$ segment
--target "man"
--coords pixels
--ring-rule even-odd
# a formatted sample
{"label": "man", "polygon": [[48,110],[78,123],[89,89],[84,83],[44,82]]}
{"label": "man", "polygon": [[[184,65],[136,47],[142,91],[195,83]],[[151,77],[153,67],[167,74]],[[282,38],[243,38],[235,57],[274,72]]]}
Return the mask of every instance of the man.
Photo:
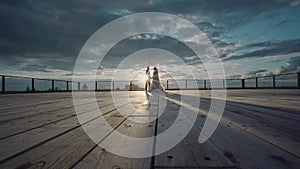
{"label": "man", "polygon": [[145,92],[146,90],[146,92],[150,92],[150,86],[151,82],[150,69],[148,65],[145,73],[146,75]]}

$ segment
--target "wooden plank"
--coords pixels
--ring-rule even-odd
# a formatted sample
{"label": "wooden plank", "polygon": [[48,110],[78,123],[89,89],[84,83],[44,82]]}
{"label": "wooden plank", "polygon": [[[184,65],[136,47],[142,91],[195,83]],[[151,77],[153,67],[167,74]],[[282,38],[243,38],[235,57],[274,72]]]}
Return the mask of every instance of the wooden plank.
{"label": "wooden plank", "polygon": [[[201,104],[197,121],[191,132],[179,145],[167,152],[154,158],[155,162],[153,168],[205,168],[209,167],[213,168],[222,166],[215,164],[227,163],[228,159],[234,164],[223,165],[224,168],[231,168],[235,165],[239,168],[298,168],[300,164],[299,158],[290,153],[297,154],[299,147],[299,141],[297,129],[298,108],[295,108],[297,98],[288,97],[297,95],[297,93],[280,91],[288,98],[281,97],[279,92],[264,106],[255,106],[256,102],[263,102],[264,90],[255,92],[245,91],[244,93],[230,92],[228,104],[218,128],[208,142],[199,146],[198,141],[199,134],[206,117],[210,101],[209,97],[201,99]],[[8,160],[2,161],[0,168],[28,168],[32,167],[57,168],[67,168],[71,167],[80,168],[149,168],[149,159],[132,159],[116,156],[99,147],[84,134],[75,116],[65,120],[35,129],[7,139],[0,140],[0,155],[4,158],[14,156]],[[105,116],[112,126],[117,125],[117,130],[122,133],[138,137],[145,137],[153,131],[150,127],[140,124],[135,124],[131,118],[139,118],[144,119],[151,116],[146,112],[147,104],[142,105],[145,100],[144,95],[138,92],[130,92],[130,98],[136,107],[143,109],[142,111],[133,113],[126,121],[118,112],[114,111]],[[37,113],[38,109],[29,106],[34,101],[47,102],[47,94],[38,95],[24,94],[24,97],[13,97],[6,95],[4,100],[0,99],[0,110],[7,100],[8,104],[5,108],[14,107],[14,99],[20,108],[12,109],[8,113],[22,110],[21,105],[25,105],[24,109],[37,111],[31,114]],[[74,111],[66,112],[62,109],[51,115],[46,113],[38,116],[23,118],[29,124],[21,124],[22,120],[15,120],[17,128],[11,128],[11,131],[36,125],[40,122],[52,121],[58,115],[72,115]],[[168,116],[159,118],[161,124],[165,122],[164,126],[160,126],[159,132],[164,131],[174,118],[178,105],[168,102]],[[71,99],[70,94],[59,94],[49,93],[49,99],[57,101]],[[90,130],[97,133],[103,124],[92,121],[86,124],[94,126]],[[94,118],[98,115],[92,112],[82,114],[85,120]],[[96,95],[101,99],[111,99],[109,92]],[[48,109],[52,109],[51,105],[56,105],[49,102],[43,105]],[[83,112],[88,109],[90,105],[85,105],[79,110]],[[105,137],[98,135],[98,139],[109,137],[108,133],[104,132]],[[177,93],[171,98],[180,102]],[[0,129],[4,131],[10,125],[3,125]],[[283,108],[279,108],[280,102],[284,102]],[[266,96],[272,96],[271,92],[267,92]],[[255,94],[260,94],[257,98],[255,101]],[[183,106],[192,107],[187,103]],[[109,111],[113,106],[104,110]],[[36,104],[40,108],[44,106]],[[192,93],[190,99],[194,98]],[[122,122],[126,122],[123,127]]]}
{"label": "wooden plank", "polygon": [[[60,123],[53,124],[53,126],[47,126],[48,128],[41,132],[40,128],[33,131],[38,133],[25,133],[27,134],[25,138],[26,141],[24,145],[24,141],[20,144],[16,143],[13,147],[15,149],[11,151],[5,151],[1,149],[4,153],[9,152],[14,152],[14,155],[10,156],[9,160],[1,159],[2,163],[7,162],[13,160],[17,158],[22,158],[23,156],[28,157],[28,156],[35,157],[34,153],[31,155],[24,155],[29,154],[33,151],[38,151],[40,147],[50,144],[57,139],[61,139],[63,137],[67,137],[73,132],[80,130],[80,126],[78,122],[76,117],[69,119],[65,121],[61,121]],[[92,127],[98,135],[99,139],[108,132],[103,132],[100,136],[98,132],[100,127],[104,126],[101,124],[97,124],[97,120],[100,115],[95,112],[89,112],[81,114],[83,117],[80,119],[88,121],[86,125],[92,126]],[[85,137],[84,140],[88,140],[90,141],[84,141],[82,146],[77,142],[71,145],[75,146],[79,146],[77,148],[84,149],[79,152],[85,152],[85,150],[89,150],[91,143],[90,139],[84,134],[81,133],[80,136]],[[112,108],[115,109],[114,106],[108,106],[103,108],[100,108],[102,112],[112,113]],[[24,164],[16,163],[12,165],[20,164],[21,167],[32,165],[40,164],[40,161],[34,162],[28,162]],[[61,146],[60,142],[56,142],[56,146],[60,147],[65,145],[66,148],[68,144],[73,140],[66,140]],[[75,163],[77,159],[76,158],[81,158],[82,153],[79,153],[74,160],[70,160],[70,163]],[[5,140],[5,143],[10,143],[10,147],[14,144],[9,140]],[[59,161],[57,165],[63,165],[63,161]],[[115,120],[112,120],[111,125],[115,125]],[[81,107],[80,111],[84,110],[87,106],[83,106],[83,110]],[[22,151],[22,148],[27,146],[27,149]],[[112,117],[107,120],[110,121],[114,118]],[[50,164],[51,167],[57,164]],[[20,140],[16,137],[15,137],[16,141]],[[113,117],[115,118],[122,119],[119,117]],[[19,137],[24,138],[20,134]],[[43,164],[46,161],[42,161]],[[36,137],[31,137],[33,135]],[[52,146],[55,147],[55,144]],[[69,151],[76,150],[74,149]],[[74,133],[70,135],[72,136]],[[21,147],[21,152],[20,150]],[[50,161],[52,160],[47,160]]]}
{"label": "wooden plank", "polygon": [[[24,109],[35,108],[33,107],[40,106],[38,105],[44,106],[48,104],[56,104],[65,101],[69,100],[72,104],[72,93],[65,93],[61,92],[63,93],[34,93],[18,94],[14,94],[0,95],[0,102],[4,103],[0,105],[0,115],[7,110],[9,110],[9,112],[16,111],[24,111]],[[109,92],[102,92],[100,93],[96,93],[96,97],[98,100],[102,98],[107,99],[112,99]],[[82,99],[87,99],[89,98],[82,97]],[[82,93],[83,96],[87,94],[83,93]]]}
{"label": "wooden plank", "polygon": [[[0,165],[1,168],[14,168],[28,166],[33,166],[39,163],[43,163],[45,168],[68,168],[72,166],[75,162],[79,160],[92,149],[95,147],[95,143],[85,134],[81,127],[79,127],[49,141],[19,155]],[[99,128],[103,127],[102,123],[96,120],[93,120],[84,125],[91,125],[90,129],[94,130],[94,132],[98,134],[97,137],[99,141],[112,131],[107,128],[105,132],[99,133]],[[107,118],[110,124],[114,127],[118,126],[125,118],[112,116]]]}
{"label": "wooden plank", "polygon": [[50,93],[37,93],[31,94],[33,93],[30,93],[26,94],[14,94],[0,95],[1,106],[0,107],[0,112],[2,112],[4,110],[10,110],[24,108],[29,107],[36,106],[40,104],[45,104],[58,103],[60,99],[61,100],[69,100],[71,97],[70,93],[66,94],[60,93],[54,93],[56,94]]}
{"label": "wooden plank", "polygon": [[[27,117],[36,117],[36,119],[39,119],[38,115],[52,114],[57,112],[61,113],[58,115],[62,115],[61,112],[69,111],[74,109],[74,106],[70,97],[68,100],[63,100],[65,99],[59,100],[60,104],[42,104],[38,106],[33,106],[24,108],[20,110],[19,109],[15,110],[11,110],[10,109],[9,114],[6,115],[3,113],[0,114],[0,119],[1,123],[0,124],[2,124],[6,122],[14,121],[15,123],[15,119],[30,119]],[[83,109],[81,108],[88,109],[84,106],[88,107],[90,103],[94,103],[88,98],[84,98],[86,99],[81,100],[81,105],[76,105],[77,109]],[[104,98],[100,98],[99,100],[98,98],[98,103],[101,107],[108,102],[112,103],[112,99]]]}
{"label": "wooden plank", "polygon": [[[244,105],[249,109],[237,107],[235,103],[232,106],[232,102],[227,102],[225,110],[223,116],[222,120],[224,124],[234,125],[245,132],[254,135],[259,138],[298,157],[300,157],[299,153],[300,149],[299,131],[296,126],[297,126],[296,120],[288,118],[272,116],[268,114],[257,112],[254,105],[251,109],[248,105]],[[209,105],[202,104],[201,108],[208,112]]]}
{"label": "wooden plank", "polygon": [[[254,116],[252,117],[253,114],[257,114],[257,112],[254,112],[248,109],[244,109],[240,110],[240,109],[235,107],[228,104],[226,113],[230,116],[230,120],[227,120],[227,123],[231,122],[232,125],[237,125],[241,129],[254,135],[265,141],[294,155],[300,158],[300,138],[299,129],[295,125],[294,120],[291,120],[280,118],[276,120],[272,116],[268,115],[268,117],[264,116],[261,118]],[[236,111],[243,112],[238,114],[237,115]]]}
{"label": "wooden plank", "polygon": [[[247,117],[241,117],[237,119],[238,115],[226,110],[225,111],[222,120],[214,134],[210,139],[214,142],[216,146],[220,148],[223,152],[229,158],[238,166],[242,168],[289,168],[299,166],[299,159],[296,157],[276,147],[268,142],[262,140],[252,133],[250,133],[246,130],[244,126],[245,119],[250,119]],[[208,107],[209,102],[201,103],[201,108],[205,108],[199,112],[203,115],[198,118],[196,124],[198,128],[202,128],[207,115]],[[238,120],[240,121],[234,121],[234,119]],[[254,126],[258,126],[255,123]]]}
{"label": "wooden plank", "polygon": [[[20,106],[16,108],[13,107],[15,106],[11,106],[11,108],[7,110],[0,110],[1,112],[0,116],[1,118],[7,116],[15,116],[13,115],[18,114],[22,115],[25,113],[32,112],[41,111],[45,110],[50,111],[56,110],[62,108],[69,108],[74,106],[73,103],[72,98],[69,98],[65,99],[57,99],[56,101],[44,103],[45,102],[38,102],[35,104],[30,105],[26,106]],[[85,100],[87,100],[86,104],[88,104],[91,102],[87,99]],[[100,99],[99,101],[101,101]]]}
{"label": "wooden plank", "polygon": [[[291,113],[282,111],[258,107],[254,105],[249,105],[244,103],[240,103],[229,101],[226,105],[222,120],[227,124],[229,123],[238,127],[246,132],[248,132],[265,141],[298,157],[300,157],[300,149],[299,130],[300,132],[299,125],[300,114]],[[202,109],[207,112],[209,108],[209,102],[204,102],[200,105]],[[200,98],[202,101],[207,99]]]}
{"label": "wooden plank", "polygon": [[[78,164],[75,168],[90,168],[94,167],[103,169],[112,168],[132,169],[139,168],[146,169],[150,169],[151,165],[151,157],[145,158],[129,158],[115,155],[107,151],[103,153],[103,149],[101,147],[97,147],[96,149]],[[148,120],[148,117],[130,117],[115,130],[127,136],[139,138],[151,137],[154,134],[155,122],[145,123],[138,123],[131,121],[134,120],[144,120]],[[115,146],[120,147],[124,146],[125,143],[120,140],[116,140],[109,143]],[[99,153],[104,155],[103,157],[95,159]],[[144,151],[139,148],[138,150],[134,149],[131,151]],[[109,137],[105,138],[111,140],[111,136],[107,136]],[[153,146],[151,145],[151,151]]]}
{"label": "wooden plank", "polygon": [[[47,125],[51,125],[53,123],[59,122],[73,117],[77,115],[76,114],[74,108],[74,107],[69,107],[71,108],[62,109],[58,109],[54,111],[48,111],[44,109],[41,110],[41,112],[33,112],[29,115],[17,118],[14,118],[14,120],[10,120],[4,123],[4,122],[0,123],[0,133],[1,135],[0,140],[8,137],[35,129],[41,127],[47,127]],[[89,112],[95,110],[95,108],[89,106],[89,104],[84,104],[86,105],[81,105],[79,110],[83,113]],[[107,109],[103,111],[114,109],[115,108],[113,104],[112,104],[110,100],[107,100],[106,103],[102,103],[103,106],[99,108],[102,109]]]}
{"label": "wooden plank", "polygon": [[[293,121],[288,121],[285,123],[279,122],[282,120],[274,120],[274,117],[269,115],[261,114],[258,115],[257,112],[253,111],[250,109],[242,109],[235,106],[231,106],[231,103],[227,103],[222,119],[221,123],[228,125],[235,125],[238,129],[253,135],[277,147],[294,155],[299,157],[300,146],[299,133],[296,129],[293,128]],[[205,115],[207,111],[208,113],[209,105],[201,104],[201,108]],[[291,128],[287,127],[287,125],[291,125]]]}
{"label": "wooden plank", "polygon": [[155,167],[155,169],[236,169],[236,167],[216,167],[218,168],[212,167]]}
{"label": "wooden plank", "polygon": [[267,122],[273,123],[277,123],[277,125],[283,126],[287,124],[289,124],[294,127],[289,129],[293,129],[300,130],[300,126],[297,125],[300,120],[300,114],[294,112],[298,112],[295,110],[293,112],[289,111],[284,111],[276,110],[271,108],[263,107],[258,106],[249,104],[234,102],[230,101],[232,102],[227,102],[231,109],[235,108],[235,110],[239,110],[238,109],[245,111],[244,115],[248,114],[245,112],[251,112],[251,114],[254,118],[255,115],[257,118],[260,118]]}
{"label": "wooden plank", "polygon": [[[45,112],[49,112],[61,109],[65,109],[72,108],[74,107],[73,103],[72,98],[68,98],[66,99],[57,99],[53,102],[45,103],[41,102],[40,104],[37,100],[37,103],[34,103],[34,101],[30,101],[32,102],[32,105],[24,106],[19,106],[18,108],[14,108],[14,106],[11,107],[13,108],[6,110],[1,110],[0,117],[1,123],[9,120],[13,120],[19,118],[20,118],[34,114],[36,115],[36,114]],[[77,105],[75,106],[80,106],[86,104],[90,104],[92,103],[90,99],[83,99],[81,105]],[[101,102],[103,100],[101,99],[97,101]],[[24,105],[24,102],[23,104],[20,105]]]}
{"label": "wooden plank", "polygon": [[[129,158],[116,155],[104,150],[100,147],[97,147],[92,151],[85,157],[74,167],[75,169],[86,168],[99,168],[104,169],[111,168],[118,169],[116,168],[129,169],[150,169],[151,165],[151,157],[147,158]],[[151,121],[153,116],[148,113],[142,113],[147,110],[148,103],[146,98],[142,95],[136,93],[135,103],[133,103],[138,109],[130,115],[124,122],[115,130],[127,136],[133,137],[140,138],[150,137],[154,135],[155,125],[155,121]],[[122,140],[112,139],[116,140],[108,143],[117,146],[124,146]],[[138,123],[142,121],[144,122],[149,120],[152,122],[142,123]],[[116,116],[116,114],[111,114],[108,116]],[[110,135],[106,138],[108,139],[112,136]],[[142,149],[137,150],[142,152]],[[147,117],[145,116],[150,115]],[[152,144],[151,149],[152,151]]]}
{"label": "wooden plank", "polygon": [[72,103],[69,99],[68,101],[61,101],[60,104],[53,103],[48,105],[40,105],[36,107],[30,107],[16,110],[11,110],[1,113],[0,122],[3,123],[9,122],[12,121],[19,119],[24,119],[28,117],[40,115],[42,115],[45,113],[56,111],[62,109],[71,109],[73,108]]}
{"label": "wooden plank", "polygon": [[[261,89],[257,90],[249,89],[241,90],[226,90],[227,97],[227,101],[233,101],[241,103],[246,103],[259,106],[266,107],[270,109],[274,109],[284,111],[298,113],[299,115],[300,109],[299,105],[300,99],[300,90],[298,89]],[[211,91],[200,90],[200,96],[203,98],[210,98],[211,96]],[[178,93],[178,91],[172,91],[172,93]]]}
{"label": "wooden plank", "polygon": [[[30,147],[35,147],[43,142],[45,142],[49,141],[53,138],[55,138],[59,135],[67,133],[80,127],[81,126],[78,121],[76,116],[73,116],[73,117],[62,121],[38,128],[35,129],[15,136],[4,139],[0,141],[0,145],[2,146],[1,151],[1,161],[5,159],[9,158],[17,154],[28,150],[32,148]],[[91,111],[80,115],[82,120],[85,119],[86,123],[92,119],[96,119],[102,115],[97,114],[97,111]],[[102,108],[102,110],[110,113],[117,108],[108,107]],[[31,137],[34,136],[36,137]]]}
{"label": "wooden plank", "polygon": [[257,168],[287,168],[285,169],[292,168],[297,168],[299,165],[299,159],[298,159],[283,151],[274,147],[274,146],[263,141],[254,136],[247,133],[243,132],[243,130],[238,129],[230,125],[226,125],[221,122],[219,126],[210,139],[223,153],[225,155],[235,164],[240,168],[246,169]]}
{"label": "wooden plank", "polygon": [[[200,131],[196,126],[193,126],[191,130],[185,138],[175,147],[168,151],[155,157],[155,168],[167,168],[171,167],[178,168],[186,168],[225,167],[234,167],[233,163],[230,162],[225,155],[221,152],[209,141],[205,142],[203,145],[198,142]],[[179,105],[168,103],[166,112],[158,120],[158,134],[166,130],[172,125],[180,125],[178,124],[172,124],[177,116],[176,111],[178,112],[179,108]],[[184,120],[189,125],[194,125],[188,122],[190,120],[185,119],[181,119],[181,124]]]}

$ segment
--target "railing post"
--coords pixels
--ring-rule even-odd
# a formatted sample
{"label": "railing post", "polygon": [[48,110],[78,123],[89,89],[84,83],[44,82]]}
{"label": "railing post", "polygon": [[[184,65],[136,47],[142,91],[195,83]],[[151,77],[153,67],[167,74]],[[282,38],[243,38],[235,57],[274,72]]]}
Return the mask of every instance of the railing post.
{"label": "railing post", "polygon": [[68,93],[69,89],[69,81],[66,81],[66,90]]}
{"label": "railing post", "polygon": [[95,91],[97,91],[97,80],[95,83]]}
{"label": "railing post", "polygon": [[5,93],[5,76],[3,74],[2,79],[2,93]]}
{"label": "railing post", "polygon": [[78,91],[82,90],[81,89],[81,85],[79,81],[78,83]]}
{"label": "railing post", "polygon": [[300,87],[300,72],[298,72],[297,75],[297,85],[299,89]]}
{"label": "railing post", "polygon": [[206,80],[204,80],[204,89],[206,90],[207,89],[206,84]]}
{"label": "railing post", "polygon": [[167,91],[169,88],[169,81],[167,79]]}
{"label": "railing post", "polygon": [[35,83],[33,82],[35,82],[33,77],[32,79],[32,92],[35,92]]}
{"label": "railing post", "polygon": [[274,75],[272,76],[273,80],[272,78],[273,82],[273,88],[276,88],[276,84],[275,79],[276,81],[275,77],[277,76]]}
{"label": "railing post", "polygon": [[242,89],[246,88],[245,87],[245,79],[241,79],[242,81]]}
{"label": "railing post", "polygon": [[256,76],[255,80],[256,78],[256,88],[258,88],[258,78]]}
{"label": "railing post", "polygon": [[187,79],[185,85],[186,87],[186,91],[187,89]]}
{"label": "railing post", "polygon": [[132,81],[130,81],[130,83],[129,90],[132,91]]}
{"label": "railing post", "polygon": [[55,87],[54,83],[54,80],[52,80],[52,91],[54,91],[54,85]]}

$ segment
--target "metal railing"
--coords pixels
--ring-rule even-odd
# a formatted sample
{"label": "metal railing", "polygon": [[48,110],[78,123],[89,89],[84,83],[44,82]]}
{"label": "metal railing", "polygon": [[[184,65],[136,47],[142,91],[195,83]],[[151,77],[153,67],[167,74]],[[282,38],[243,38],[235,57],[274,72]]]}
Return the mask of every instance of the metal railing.
{"label": "metal railing", "polygon": [[177,90],[182,89],[191,90],[195,89],[202,90],[207,90],[212,89],[212,85],[214,89],[256,89],[260,88],[264,89],[269,88],[300,88],[300,72],[296,72],[298,73],[290,73],[274,75],[254,77],[241,79],[212,79],[214,80],[205,79],[201,80],[197,79],[195,80],[191,79],[171,80],[167,80],[166,83],[166,89],[169,90]]}
{"label": "metal railing", "polygon": [[[127,91],[144,90],[145,83],[137,80],[127,81],[120,81],[98,80],[94,82],[83,81],[81,82],[77,82],[65,80],[49,79],[45,79],[29,77],[20,76],[0,75],[2,81],[0,84],[1,93],[15,93],[38,92],[59,92],[82,91]],[[215,79],[211,80],[205,79],[201,80],[199,79],[191,80],[193,79],[174,79],[162,80],[161,83],[165,88],[167,90],[177,90],[181,89],[192,90],[209,90],[213,88],[216,89],[246,89],[269,88],[300,88],[300,72],[296,73],[291,73],[268,76],[264,76],[241,79]]]}
{"label": "metal railing", "polygon": [[59,92],[82,91],[125,91],[144,90],[144,83],[136,80],[128,81],[117,81],[103,80],[92,82],[88,81],[84,81],[78,82],[68,80],[48,79],[28,77],[24,76],[4,75],[0,75],[1,80],[0,87],[0,93],[22,93],[45,92]]}
{"label": "metal railing", "polygon": [[2,93],[9,93],[36,92],[44,92],[65,91],[71,91],[72,89],[71,85],[72,81],[63,80],[51,79],[34,78],[30,77],[20,76],[4,75],[0,75],[2,80],[1,79],[2,82],[0,84]]}

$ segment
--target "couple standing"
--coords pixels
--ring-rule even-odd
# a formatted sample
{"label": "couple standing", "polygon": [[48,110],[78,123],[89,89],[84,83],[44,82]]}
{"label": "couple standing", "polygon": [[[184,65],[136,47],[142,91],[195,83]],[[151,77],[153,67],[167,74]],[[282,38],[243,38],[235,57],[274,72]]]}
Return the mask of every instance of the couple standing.
{"label": "couple standing", "polygon": [[[164,89],[160,83],[158,72],[158,70],[155,66],[153,69],[153,74],[151,78],[150,73],[150,69],[148,65],[145,73],[146,74],[146,78],[145,91],[147,92],[151,92],[156,89],[163,91],[164,91]],[[152,83],[151,81],[152,79]]]}

